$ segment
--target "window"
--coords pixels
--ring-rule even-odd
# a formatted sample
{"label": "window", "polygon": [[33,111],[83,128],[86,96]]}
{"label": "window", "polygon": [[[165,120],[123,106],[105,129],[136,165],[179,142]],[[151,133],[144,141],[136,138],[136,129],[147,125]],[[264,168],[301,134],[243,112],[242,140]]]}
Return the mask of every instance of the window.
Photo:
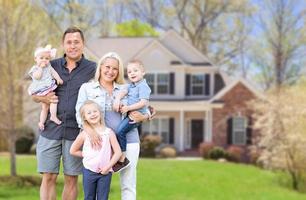
{"label": "window", "polygon": [[167,118],[156,118],[158,119],[154,119],[149,122],[144,122],[142,125],[142,130],[143,134],[158,135],[162,137],[162,142],[165,143],[169,143],[169,119]]}
{"label": "window", "polygon": [[247,118],[243,117],[233,117],[232,126],[233,130],[232,131],[232,143],[238,145],[245,145],[247,137],[246,138],[247,131],[246,133],[247,127]]}
{"label": "window", "polygon": [[203,95],[204,93],[204,75],[192,75],[191,78],[191,94],[194,95]]}
{"label": "window", "polygon": [[146,74],[145,77],[147,81],[147,82],[151,89],[151,94],[170,94],[170,74],[168,73],[161,73],[157,74]]}
{"label": "window", "polygon": [[186,74],[185,79],[185,92],[186,96],[209,96],[210,94],[210,74]]}

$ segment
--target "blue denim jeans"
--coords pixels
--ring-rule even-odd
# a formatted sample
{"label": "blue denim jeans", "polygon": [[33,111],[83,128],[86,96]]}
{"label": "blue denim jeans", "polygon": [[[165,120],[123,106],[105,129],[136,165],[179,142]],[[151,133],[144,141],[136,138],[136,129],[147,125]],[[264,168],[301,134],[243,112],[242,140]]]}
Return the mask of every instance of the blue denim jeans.
{"label": "blue denim jeans", "polygon": [[139,123],[130,123],[131,121],[128,116],[121,121],[117,129],[116,134],[120,147],[123,153],[124,152],[126,151],[126,145],[127,143],[126,138],[126,134],[131,130],[139,126],[141,124]]}
{"label": "blue denim jeans", "polygon": [[83,181],[84,199],[87,200],[108,200],[108,196],[109,194],[111,181],[112,173],[110,173],[106,175],[101,175],[103,174],[93,172],[85,168],[83,168]]}

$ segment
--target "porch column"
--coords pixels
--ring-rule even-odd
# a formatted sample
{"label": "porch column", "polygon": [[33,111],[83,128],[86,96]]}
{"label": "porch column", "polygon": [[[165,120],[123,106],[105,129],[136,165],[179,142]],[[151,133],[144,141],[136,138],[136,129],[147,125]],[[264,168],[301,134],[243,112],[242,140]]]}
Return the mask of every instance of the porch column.
{"label": "porch column", "polygon": [[212,115],[212,110],[207,110],[206,113],[205,128],[206,126],[205,131],[206,131],[205,136],[205,142],[212,142],[212,118],[213,120]]}
{"label": "porch column", "polygon": [[180,135],[179,139],[180,137],[179,142],[179,151],[183,151],[184,149],[184,131],[185,133],[184,118],[185,118],[184,115],[184,111],[182,110],[180,110]]}

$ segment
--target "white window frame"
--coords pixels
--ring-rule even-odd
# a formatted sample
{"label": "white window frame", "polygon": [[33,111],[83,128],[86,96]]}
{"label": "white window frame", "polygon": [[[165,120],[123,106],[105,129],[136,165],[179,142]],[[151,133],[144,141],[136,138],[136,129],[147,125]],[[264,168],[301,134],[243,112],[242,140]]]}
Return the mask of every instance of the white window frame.
{"label": "white window frame", "polygon": [[[205,74],[190,74],[190,95],[193,96],[205,96]],[[203,83],[193,83],[194,77],[196,76],[202,76],[203,78]],[[198,86],[202,87],[202,94],[194,94],[193,87],[200,87]]]}
{"label": "white window frame", "polygon": [[[152,95],[170,95],[170,72],[148,72],[147,75],[153,75],[153,81],[152,86],[153,84],[153,90]],[[158,75],[167,75],[168,77],[168,83],[164,83],[160,84],[158,81]],[[165,93],[158,93],[158,86],[162,85],[160,86],[166,86],[167,88],[167,92]]]}
{"label": "white window frame", "polygon": [[[232,144],[237,145],[246,145],[247,141],[247,119],[248,118],[239,116],[240,117],[233,117],[232,120]],[[242,122],[243,124],[236,127],[235,124],[240,122],[235,122],[238,120],[243,120]],[[243,134],[239,136],[238,132],[239,133],[243,133]],[[244,137],[241,139],[237,137]],[[243,142],[240,142],[241,141]]]}
{"label": "white window frame", "polygon": [[[169,121],[170,118],[167,116],[163,116],[165,117],[160,117],[152,119],[152,121],[145,122],[143,123],[146,123],[146,126],[148,122],[149,129],[148,133],[149,135],[153,135],[153,132],[155,132],[155,130],[153,130],[152,122],[154,119],[154,121],[158,121],[157,134],[158,136],[162,137],[163,144],[164,143],[169,144],[170,139],[169,126],[170,126]],[[167,120],[168,125],[168,129],[167,130],[163,130],[162,125],[162,120]],[[162,132],[166,132],[166,134],[167,138],[163,138],[162,133]],[[142,132],[146,133],[143,131],[142,131]]]}

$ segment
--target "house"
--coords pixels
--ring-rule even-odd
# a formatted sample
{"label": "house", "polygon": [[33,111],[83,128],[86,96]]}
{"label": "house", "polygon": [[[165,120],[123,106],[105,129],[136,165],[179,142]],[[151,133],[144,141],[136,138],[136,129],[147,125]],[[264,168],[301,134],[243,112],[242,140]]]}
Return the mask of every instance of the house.
{"label": "house", "polygon": [[121,56],[126,66],[128,61],[134,59],[141,60],[144,64],[146,71],[146,79],[152,90],[150,105],[152,105],[157,111],[156,117],[151,121],[142,124],[141,129],[142,134],[152,134],[162,136],[163,142],[168,144],[172,144],[180,151],[185,151],[191,149],[197,149],[199,144],[203,142],[212,142],[218,145],[225,146],[232,144],[244,147],[252,142],[252,138],[254,134],[251,127],[252,121],[251,115],[252,111],[247,108],[246,102],[261,95],[249,83],[242,79],[233,80],[225,74],[204,55],[183,38],[176,31],[170,30],[160,37],[124,37],[94,38],[86,42],[86,48],[85,53],[96,60],[97,60],[109,51],[115,51]]}

